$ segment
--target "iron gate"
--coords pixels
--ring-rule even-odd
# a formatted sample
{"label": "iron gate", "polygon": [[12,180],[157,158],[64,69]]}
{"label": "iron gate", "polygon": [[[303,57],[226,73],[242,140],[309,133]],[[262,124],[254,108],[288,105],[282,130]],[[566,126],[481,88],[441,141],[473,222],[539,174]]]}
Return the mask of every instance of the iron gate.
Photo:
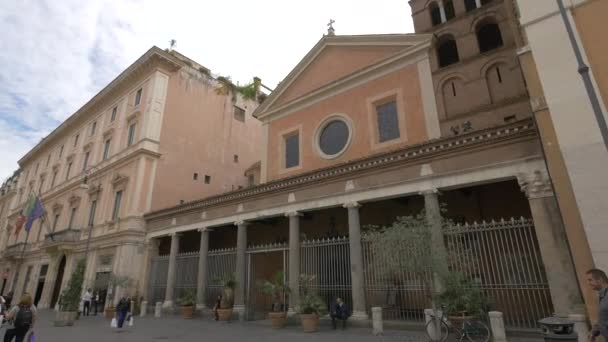
{"label": "iron gate", "polygon": [[149,290],[149,299],[151,303],[162,302],[164,301],[166,286],[168,275],[169,255],[164,255],[162,256],[156,256],[152,258],[150,271]]}
{"label": "iron gate", "polygon": [[187,253],[178,254],[176,258],[176,276],[174,296],[175,295],[174,301],[176,301],[188,291],[196,291],[197,286],[198,266],[199,252],[191,252]]}
{"label": "iron gate", "polygon": [[216,299],[223,291],[221,280],[228,276],[234,275],[236,268],[236,248],[227,248],[225,249],[210,250],[208,253],[207,280],[206,297],[206,303],[207,307],[214,307]]}
{"label": "iron gate", "polygon": [[457,253],[448,253],[457,257],[449,260],[450,268],[466,275],[480,286],[490,300],[492,309],[503,312],[506,326],[522,328],[534,328],[540,318],[551,316],[553,311],[549,288],[532,220],[523,218],[517,219],[458,225],[451,227],[444,232],[447,249],[461,251]]}
{"label": "iron gate", "polygon": [[[246,315],[246,320],[258,320],[265,319],[266,314],[272,310],[272,297],[262,292],[262,285],[264,281],[274,279],[276,272],[281,271],[284,273],[283,279],[286,283],[288,272],[288,248],[287,244],[280,243],[248,247],[247,252],[247,272],[246,277],[247,281],[246,288],[246,306],[247,310]],[[284,298],[284,303],[287,303],[287,298]]]}

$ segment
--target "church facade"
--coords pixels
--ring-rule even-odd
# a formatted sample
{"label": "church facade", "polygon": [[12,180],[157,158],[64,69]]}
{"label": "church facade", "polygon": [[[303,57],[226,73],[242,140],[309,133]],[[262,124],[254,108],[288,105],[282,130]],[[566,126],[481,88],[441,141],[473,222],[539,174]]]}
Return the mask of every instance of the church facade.
{"label": "church facade", "polygon": [[[368,319],[373,306],[384,307],[385,319],[423,321],[423,311],[431,302],[419,276],[406,270],[390,278],[384,278],[366,236],[369,227],[389,225],[402,216],[415,214],[423,210],[444,243],[435,247],[466,252],[467,257],[446,261],[452,270],[462,272],[479,284],[494,304],[493,309],[504,312],[509,328],[535,328],[537,319],[554,313],[563,316],[584,311],[556,202],[516,56],[517,23],[508,1],[483,1],[461,2],[410,1],[417,34],[399,35],[339,36],[331,31],[321,39],[254,113],[263,125],[263,149],[259,170],[261,182],[255,187],[211,197],[145,214],[149,255],[145,272],[148,286],[141,289],[148,303],[161,302],[170,309],[185,290],[197,291],[199,308],[209,307],[220,289],[217,279],[235,273],[237,284],[235,308],[243,319],[260,319],[270,308],[270,300],[261,293],[258,284],[282,270],[291,288],[298,288],[299,274],[315,275],[314,288],[328,301],[339,295],[353,308],[353,318]],[[290,312],[299,304],[296,291],[287,299]],[[450,227],[442,227],[441,215],[451,220]]]}

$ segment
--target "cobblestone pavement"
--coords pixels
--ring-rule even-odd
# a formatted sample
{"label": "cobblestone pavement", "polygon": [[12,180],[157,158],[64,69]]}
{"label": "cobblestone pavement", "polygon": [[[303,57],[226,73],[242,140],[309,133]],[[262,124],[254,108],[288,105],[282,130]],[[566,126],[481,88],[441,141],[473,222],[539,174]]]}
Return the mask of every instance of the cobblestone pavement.
{"label": "cobblestone pavement", "polygon": [[[54,311],[41,311],[40,316],[35,328],[36,342],[57,342],[74,341],[97,342],[162,342],[167,341],[176,342],[205,341],[222,342],[226,341],[251,342],[263,341],[274,342],[288,342],[311,341],[311,337],[320,342],[327,341],[334,342],[338,340],[342,341],[357,342],[361,341],[380,342],[384,341],[419,342],[427,341],[425,335],[419,331],[387,331],[384,336],[372,336],[371,329],[352,327],[343,330],[332,330],[328,325],[322,325],[319,332],[312,334],[302,333],[299,326],[288,326],[280,330],[274,330],[265,322],[229,323],[215,322],[207,318],[198,318],[187,320],[174,316],[155,319],[151,317],[143,318],[136,317],[134,326],[121,330],[110,328],[110,321],[100,316],[84,317],[77,321],[73,327],[53,327]],[[540,341],[528,338],[509,339],[509,342]]]}

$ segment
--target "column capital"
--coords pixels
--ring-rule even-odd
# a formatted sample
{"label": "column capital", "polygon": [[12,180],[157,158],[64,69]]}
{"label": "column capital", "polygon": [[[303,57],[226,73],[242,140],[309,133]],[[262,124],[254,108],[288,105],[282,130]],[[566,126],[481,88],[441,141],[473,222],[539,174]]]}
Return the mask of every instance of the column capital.
{"label": "column capital", "polygon": [[234,225],[237,226],[248,226],[250,223],[249,222],[244,220],[242,220],[234,222]]}
{"label": "column capital", "polygon": [[206,227],[201,227],[196,230],[199,232],[207,232],[210,230]]}
{"label": "column capital", "polygon": [[440,195],[440,193],[439,189],[435,188],[429,188],[431,189],[427,189],[419,191],[418,194],[422,196],[430,195],[434,194],[436,195]]}
{"label": "column capital", "polygon": [[287,212],[283,215],[285,215],[285,217],[297,217],[302,216],[302,213],[301,213],[297,211],[289,211],[291,212]]}
{"label": "column capital", "polygon": [[530,199],[550,197],[554,196],[551,181],[546,170],[537,170],[530,173],[521,173],[517,175],[517,179],[521,189],[526,195]]}
{"label": "column capital", "polygon": [[169,233],[168,236],[170,236],[172,239],[173,237],[177,238],[181,237],[182,233],[178,232],[171,232],[173,233]]}
{"label": "column capital", "polygon": [[351,208],[358,208],[362,206],[359,203],[355,201],[356,202],[349,202],[344,204],[343,207],[346,208],[350,209]]}

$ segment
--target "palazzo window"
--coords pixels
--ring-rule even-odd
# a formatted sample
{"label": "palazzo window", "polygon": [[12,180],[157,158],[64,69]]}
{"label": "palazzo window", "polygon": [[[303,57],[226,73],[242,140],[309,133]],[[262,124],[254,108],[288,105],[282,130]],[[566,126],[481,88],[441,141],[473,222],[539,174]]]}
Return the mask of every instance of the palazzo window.
{"label": "palazzo window", "polygon": [[115,221],[119,218],[123,191],[121,190],[122,191],[118,191],[115,193],[115,197],[112,215],[112,220]]}
{"label": "palazzo window", "polygon": [[60,148],[59,154],[59,158],[61,158],[63,156],[64,146],[63,144]]}
{"label": "palazzo window", "polygon": [[446,19],[446,20],[450,20],[454,18],[455,16],[455,11],[454,6],[452,0],[446,0],[448,1],[444,1],[444,8]]}
{"label": "palazzo window", "polygon": [[97,200],[92,200],[89,212],[88,226],[90,227],[94,225],[95,214],[96,212]]}
{"label": "palazzo window", "polygon": [[136,93],[134,105],[137,106],[141,103],[142,94],[143,90],[141,87]]}
{"label": "palazzo window", "polygon": [[294,133],[284,137],[285,155],[285,168],[290,168],[298,166],[300,164],[299,157],[300,159],[299,152],[299,133]]}
{"label": "palazzo window", "polygon": [[68,223],[68,227],[66,228],[70,229],[74,227],[73,226],[75,218],[77,212],[77,208],[75,207],[74,207],[71,209],[69,221]]}
{"label": "palazzo window", "polygon": [[96,130],[97,122],[95,122],[97,121],[93,122],[91,126],[90,135],[93,136],[95,134]]}
{"label": "palazzo window", "polygon": [[129,125],[128,132],[127,146],[131,146],[133,144],[135,137],[136,123],[133,123]]}
{"label": "palazzo window", "polygon": [[78,143],[79,139],[79,134],[77,134],[74,138],[74,145],[72,146],[76,147]]}
{"label": "palazzo window", "polygon": [[87,168],[90,156],[90,151],[87,151],[85,154],[84,160],[83,163],[83,169],[81,170],[85,171]]}
{"label": "palazzo window", "polygon": [[117,107],[114,107],[112,110],[111,114],[111,118],[110,122],[114,122],[116,118],[117,112]]}
{"label": "palazzo window", "polygon": [[60,215],[61,214],[55,214],[54,220],[53,221],[52,232],[55,232],[56,230],[57,225],[59,221]]}
{"label": "palazzo window", "polygon": [[103,159],[104,160],[108,159],[109,155],[111,140],[112,139],[107,139],[104,144]]}
{"label": "palazzo window", "polygon": [[378,139],[380,143],[400,138],[399,124],[396,100],[394,100],[376,106],[377,119],[378,135]]}
{"label": "palazzo window", "polygon": [[50,187],[53,188],[55,184],[57,175],[58,173],[58,171],[54,171],[53,174],[51,183]]}
{"label": "palazzo window", "polygon": [[72,162],[69,162],[67,168],[65,180],[68,180],[70,175],[72,164]]}

